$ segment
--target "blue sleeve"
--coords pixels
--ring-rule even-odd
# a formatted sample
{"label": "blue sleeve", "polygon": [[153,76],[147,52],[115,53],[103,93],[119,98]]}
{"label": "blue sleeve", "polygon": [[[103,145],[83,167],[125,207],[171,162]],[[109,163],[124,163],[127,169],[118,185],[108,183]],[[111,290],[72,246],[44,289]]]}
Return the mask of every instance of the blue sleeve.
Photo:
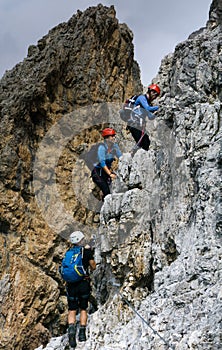
{"label": "blue sleeve", "polygon": [[106,161],[105,163],[106,157],[106,152],[105,147],[104,145],[100,145],[98,148],[98,159],[101,166],[102,167],[106,166]]}
{"label": "blue sleeve", "polygon": [[147,100],[145,96],[143,95],[141,95],[136,99],[135,106],[138,106],[139,105],[147,111],[154,112],[158,110],[160,108],[157,106],[151,106],[149,105]]}
{"label": "blue sleeve", "polygon": [[120,158],[122,155],[122,153],[117,143],[115,143],[113,148],[115,149],[116,154],[117,158]]}

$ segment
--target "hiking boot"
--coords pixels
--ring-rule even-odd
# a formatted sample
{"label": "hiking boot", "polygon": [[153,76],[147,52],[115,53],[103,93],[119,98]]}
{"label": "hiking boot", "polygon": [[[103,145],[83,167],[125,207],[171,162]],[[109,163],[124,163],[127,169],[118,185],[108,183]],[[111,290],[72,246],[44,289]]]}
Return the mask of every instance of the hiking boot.
{"label": "hiking boot", "polygon": [[75,348],[77,344],[76,341],[76,324],[70,324],[68,330],[69,343],[70,347]]}
{"label": "hiking boot", "polygon": [[85,335],[86,330],[86,326],[80,326],[79,331],[79,341],[82,342],[86,341],[86,333]]}

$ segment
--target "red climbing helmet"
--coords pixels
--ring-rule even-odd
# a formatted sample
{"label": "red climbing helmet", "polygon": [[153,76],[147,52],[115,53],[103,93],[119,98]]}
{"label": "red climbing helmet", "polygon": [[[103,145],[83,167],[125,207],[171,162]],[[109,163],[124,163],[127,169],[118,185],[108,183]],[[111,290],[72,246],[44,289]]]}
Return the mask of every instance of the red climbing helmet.
{"label": "red climbing helmet", "polygon": [[158,85],[156,84],[152,84],[148,86],[148,90],[154,90],[159,96],[160,94],[160,89]]}
{"label": "red climbing helmet", "polygon": [[115,136],[116,134],[115,130],[111,128],[105,128],[102,132],[102,137],[111,136]]}

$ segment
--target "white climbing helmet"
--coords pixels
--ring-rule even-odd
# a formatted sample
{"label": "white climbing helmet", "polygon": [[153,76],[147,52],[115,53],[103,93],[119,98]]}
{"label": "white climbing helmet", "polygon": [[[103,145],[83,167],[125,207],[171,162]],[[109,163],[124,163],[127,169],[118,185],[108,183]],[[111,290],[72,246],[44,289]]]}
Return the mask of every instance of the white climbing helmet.
{"label": "white climbing helmet", "polygon": [[84,237],[84,234],[80,231],[75,231],[71,233],[70,236],[70,241],[72,244],[76,244],[80,242]]}

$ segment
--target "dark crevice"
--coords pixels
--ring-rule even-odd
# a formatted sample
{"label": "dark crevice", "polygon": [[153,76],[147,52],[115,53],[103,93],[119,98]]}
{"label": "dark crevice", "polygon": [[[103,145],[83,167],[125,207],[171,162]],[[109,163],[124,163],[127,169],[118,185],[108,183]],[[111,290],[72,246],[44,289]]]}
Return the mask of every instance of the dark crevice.
{"label": "dark crevice", "polygon": [[5,220],[7,219],[0,218],[0,233],[7,234],[9,233],[10,229],[10,225],[9,221]]}
{"label": "dark crevice", "polygon": [[177,250],[175,242],[172,237],[168,237],[166,244],[164,246],[164,252],[166,255],[167,261],[169,265],[174,261],[176,260],[179,254],[179,252]]}
{"label": "dark crevice", "polygon": [[[149,290],[152,291],[154,290],[154,278],[155,276],[153,267],[154,259],[152,252],[151,251],[152,256],[150,260],[150,271],[149,286]],[[152,223],[150,223],[150,231],[151,245],[153,244],[154,240],[154,235]]]}

